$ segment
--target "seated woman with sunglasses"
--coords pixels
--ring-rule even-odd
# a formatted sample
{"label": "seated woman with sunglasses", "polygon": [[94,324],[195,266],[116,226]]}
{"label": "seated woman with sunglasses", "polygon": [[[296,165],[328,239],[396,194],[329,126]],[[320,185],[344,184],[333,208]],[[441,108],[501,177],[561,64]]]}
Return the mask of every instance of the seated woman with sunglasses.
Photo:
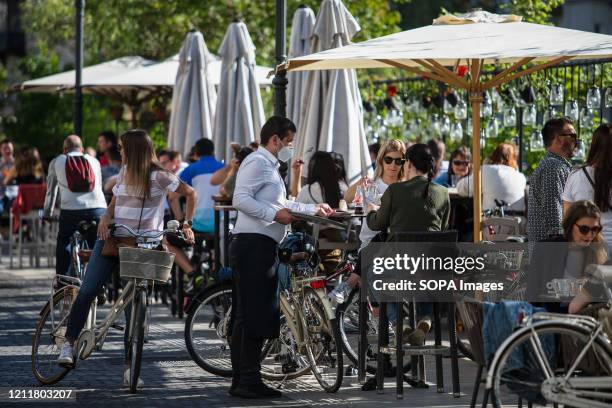
{"label": "seated woman with sunglasses", "polygon": [[[484,163],[481,169],[482,173],[482,210],[493,210],[497,208],[495,200],[508,202],[508,210],[521,212],[525,210],[525,205],[524,198],[526,183],[526,178],[522,173],[518,171],[518,150],[516,145],[509,143],[500,143]],[[473,193],[473,177],[469,176],[460,180],[457,185],[457,191],[460,196],[472,197]]]}
{"label": "seated woman with sunglasses", "polygon": [[[344,199],[348,202],[352,202],[354,198],[358,186],[364,186],[372,182],[377,187],[379,194],[383,194],[390,185],[402,181],[404,177],[404,168],[406,149],[405,144],[399,140],[389,139],[381,147],[378,153],[376,160],[375,174],[373,179],[364,178],[351,186],[344,195]],[[363,221],[359,237],[361,243],[360,247],[360,251],[369,244],[378,233],[370,229],[365,221]],[[361,270],[360,264],[349,277],[347,283],[351,288],[359,283]]]}
{"label": "seated woman with sunglasses", "polygon": [[449,169],[441,173],[434,181],[435,183],[448,188],[451,187],[456,187],[459,180],[471,174],[471,153],[465,146],[458,146],[451,154],[449,162]]}
{"label": "seated woman with sunglasses", "polygon": [[[563,221],[563,235],[551,236],[535,245],[527,279],[527,299],[531,301],[548,300],[547,296],[548,292],[547,284],[554,279],[580,279],[585,278],[585,268],[591,264],[602,264],[606,262],[609,256],[601,234],[601,213],[598,207],[590,201],[582,200],[570,205]],[[576,301],[569,311],[576,312],[588,302],[588,298],[583,298]],[[552,311],[562,311],[566,308],[561,304],[561,310],[555,310],[558,304],[545,303],[545,307]]]}

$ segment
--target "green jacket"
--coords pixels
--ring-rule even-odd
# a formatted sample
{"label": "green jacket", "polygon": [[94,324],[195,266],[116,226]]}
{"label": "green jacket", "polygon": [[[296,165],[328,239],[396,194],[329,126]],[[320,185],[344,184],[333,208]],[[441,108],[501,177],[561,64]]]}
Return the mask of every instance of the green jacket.
{"label": "green jacket", "polygon": [[[441,231],[447,229],[449,220],[450,204],[448,189],[428,181],[426,177],[418,176],[408,181],[391,184],[382,196],[380,210],[370,212],[367,216],[367,225],[374,231],[388,231],[392,234],[396,232],[419,231]],[[429,183],[428,197],[424,200],[423,193]]]}

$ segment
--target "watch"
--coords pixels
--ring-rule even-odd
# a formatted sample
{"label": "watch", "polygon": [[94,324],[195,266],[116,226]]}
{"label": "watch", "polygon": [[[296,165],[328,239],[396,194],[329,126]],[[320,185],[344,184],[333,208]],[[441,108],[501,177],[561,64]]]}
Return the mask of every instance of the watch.
{"label": "watch", "polygon": [[185,225],[189,226],[189,228],[192,228],[193,222],[193,220],[189,219],[191,220],[187,220],[183,221],[183,227],[184,229]]}

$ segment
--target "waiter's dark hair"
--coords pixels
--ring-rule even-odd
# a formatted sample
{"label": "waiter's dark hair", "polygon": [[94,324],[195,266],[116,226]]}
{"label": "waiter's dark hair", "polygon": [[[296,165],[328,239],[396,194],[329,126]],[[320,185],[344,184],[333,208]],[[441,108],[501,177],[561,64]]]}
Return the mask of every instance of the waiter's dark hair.
{"label": "waiter's dark hair", "polygon": [[269,141],[274,135],[278,135],[282,139],[287,136],[289,132],[297,132],[295,124],[289,119],[284,117],[278,116],[271,116],[265,123],[262,127],[260,134],[260,140],[262,145],[267,145]]}
{"label": "waiter's dark hair", "polygon": [[420,143],[416,143],[408,148],[406,154],[406,158],[418,171],[427,175],[428,183],[426,188],[423,193],[423,198],[426,199],[429,193],[429,186],[434,176],[435,176],[436,160],[430,149],[426,144]]}

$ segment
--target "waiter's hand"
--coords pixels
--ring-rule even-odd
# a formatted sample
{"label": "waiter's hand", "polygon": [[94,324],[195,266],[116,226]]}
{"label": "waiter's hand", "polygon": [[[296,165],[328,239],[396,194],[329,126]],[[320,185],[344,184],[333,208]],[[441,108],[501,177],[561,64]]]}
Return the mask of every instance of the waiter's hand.
{"label": "waiter's hand", "polygon": [[323,217],[328,217],[336,212],[327,204],[325,203],[321,204],[317,204],[316,207],[316,215]]}
{"label": "waiter's hand", "polygon": [[274,220],[275,221],[281,224],[286,225],[291,223],[293,219],[293,218],[288,209],[281,209],[276,212],[276,214]]}

